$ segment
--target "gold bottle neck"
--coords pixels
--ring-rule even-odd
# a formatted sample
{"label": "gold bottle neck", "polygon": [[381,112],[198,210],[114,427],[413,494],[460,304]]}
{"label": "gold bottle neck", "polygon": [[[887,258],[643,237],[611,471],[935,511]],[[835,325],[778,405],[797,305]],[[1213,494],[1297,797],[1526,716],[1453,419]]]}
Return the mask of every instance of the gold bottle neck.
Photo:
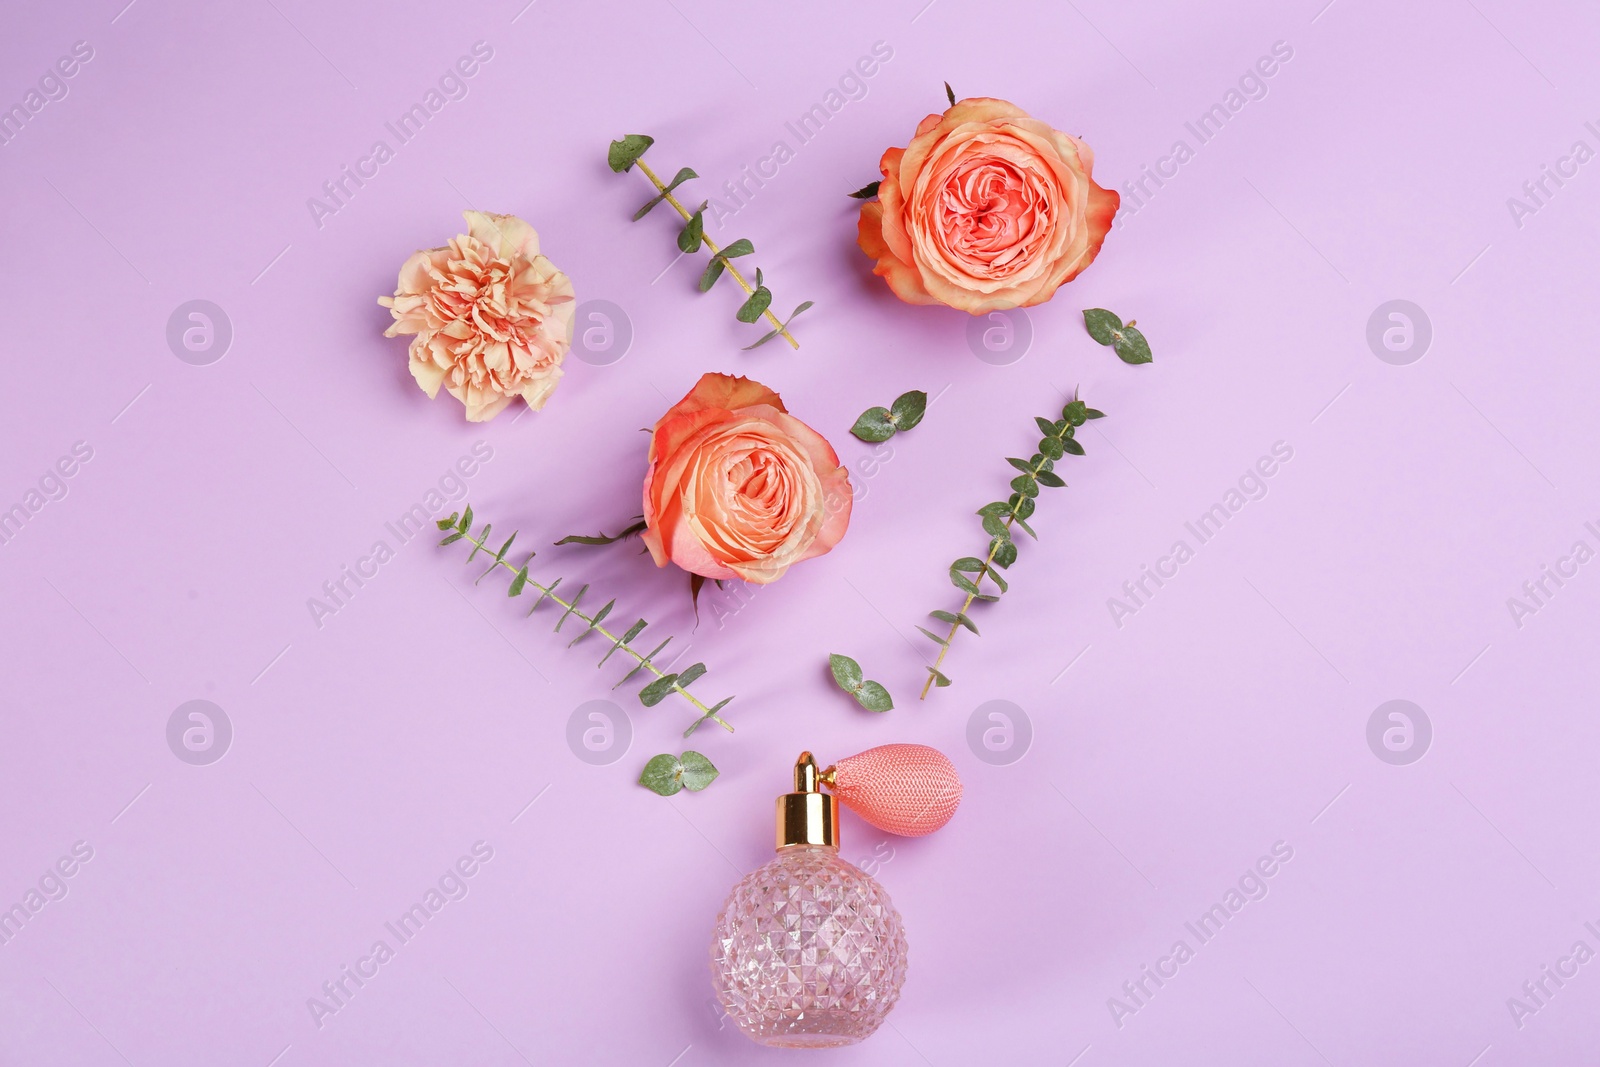
{"label": "gold bottle neck", "polygon": [[821,786],[828,776],[819,770],[810,752],[802,752],[794,767],[794,791],[778,797],[776,807],[776,848],[781,849],[797,846],[820,846],[838,849],[838,798],[821,791]]}

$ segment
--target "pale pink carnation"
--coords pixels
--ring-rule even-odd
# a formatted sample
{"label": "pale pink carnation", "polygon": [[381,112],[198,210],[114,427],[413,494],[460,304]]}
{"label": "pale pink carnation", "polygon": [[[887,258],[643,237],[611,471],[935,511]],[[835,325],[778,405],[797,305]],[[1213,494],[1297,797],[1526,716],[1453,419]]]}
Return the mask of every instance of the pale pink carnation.
{"label": "pale pink carnation", "polygon": [[395,296],[378,298],[395,319],[384,336],[414,335],[409,348],[411,373],[430,398],[436,396],[441,384],[465,405],[469,422],[489,421],[520,395],[535,411],[543,406],[562,376],[561,364],[571,344],[574,325],[573,289],[569,278],[540,253],[537,231],[519,217],[466,211],[468,233],[452,238],[447,246],[414,253],[401,268]]}

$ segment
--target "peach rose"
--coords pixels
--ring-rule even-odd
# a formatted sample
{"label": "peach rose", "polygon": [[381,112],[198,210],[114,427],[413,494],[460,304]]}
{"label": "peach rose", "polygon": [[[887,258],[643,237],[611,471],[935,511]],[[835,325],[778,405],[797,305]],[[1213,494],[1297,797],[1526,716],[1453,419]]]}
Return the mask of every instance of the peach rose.
{"label": "peach rose", "polygon": [[520,395],[535,411],[543,406],[562,375],[560,365],[572,341],[574,322],[573,289],[569,279],[539,252],[538,234],[528,223],[514,216],[465,211],[468,233],[452,238],[447,246],[414,253],[402,266],[395,295],[378,298],[395,319],[384,336],[414,335],[409,348],[411,373],[430,398],[435,397],[441,384],[465,405],[469,422],[488,421]]}
{"label": "peach rose", "polygon": [[942,303],[974,315],[1041,303],[1094,261],[1119,205],[1119,194],[1096,185],[1091,176],[1093,156],[1088,144],[1033,118],[1008,101],[972,97],[922,121],[907,149],[889,148],[882,157],[878,201],[862,204],[857,243],[877,263],[874,269],[903,301],[916,304]]}
{"label": "peach rose", "polygon": [[653,428],[643,495],[645,530],[641,537],[658,566],[673,562],[686,571],[713,579],[739,579],[761,585],[777,580],[794,563],[828,552],[844,536],[853,502],[847,472],[826,439],[787,412],[777,393],[743,377],[708,372]]}

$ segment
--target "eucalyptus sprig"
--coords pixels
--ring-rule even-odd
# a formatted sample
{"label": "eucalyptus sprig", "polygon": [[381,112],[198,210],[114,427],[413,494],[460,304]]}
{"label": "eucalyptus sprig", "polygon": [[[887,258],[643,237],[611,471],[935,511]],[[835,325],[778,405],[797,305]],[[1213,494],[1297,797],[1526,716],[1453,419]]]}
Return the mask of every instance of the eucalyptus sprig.
{"label": "eucalyptus sprig", "polygon": [[[958,630],[964,628],[977,635],[979,631],[968,613],[975,601],[996,602],[1008,589],[1008,582],[997,572],[1008,569],[1017,559],[1017,546],[1011,535],[1013,526],[1038,539],[1026,520],[1033,515],[1040,487],[1064,487],[1066,483],[1054,470],[1054,463],[1065,455],[1084,455],[1084,448],[1075,440],[1075,429],[1090,420],[1104,418],[1104,413],[1088,407],[1077,396],[1062,408],[1060,420],[1035,417],[1041,435],[1036,453],[1029,459],[1010,458],[1006,461],[1020,472],[1010,483],[1013,491],[1006,501],[987,504],[978,510],[984,531],[991,537],[985,558],[969,556],[956,560],[949,568],[950,582],[967,595],[958,612],[935,610],[929,614],[950,627],[944,637],[920,626],[918,630],[941,647],[920,696],[925,700],[932,686],[946,687],[952,683],[940,670]],[[987,592],[982,586],[987,578],[996,592]]]}
{"label": "eucalyptus sprig", "polygon": [[720,773],[708,758],[700,753],[690,750],[676,757],[668,753],[662,753],[651,758],[644,767],[638,783],[661,796],[671,796],[686,788],[693,793],[705,789],[717,778]]}
{"label": "eucalyptus sprig", "polygon": [[1083,310],[1086,330],[1099,344],[1111,346],[1120,359],[1129,364],[1141,364],[1150,363],[1153,357],[1148,341],[1136,327],[1136,320],[1129,320],[1125,325],[1118,315],[1108,310],[1096,308]]}
{"label": "eucalyptus sprig", "polygon": [[678,248],[685,254],[694,253],[704,246],[712,257],[698,284],[700,292],[708,291],[726,270],[748,296],[735,315],[740,322],[752,324],[764,316],[775,328],[744,350],[751,350],[780,335],[796,350],[800,347],[788,328],[794,319],[814,304],[806,300],[792,312],[787,321],[780,321],[769,308],[774,294],[765,286],[762,271],[757,269],[753,286],[732,262],[736,258],[753,254],[754,246],[748,239],[740,238],[721,248],[704,233],[704,216],[706,201],[691,213],[674,194],[676,187],[699,176],[690,168],[680,168],[670,183],[663,183],[641,158],[655,140],[647,135],[630,134],[609,144],[608,164],[614,172],[621,173],[637,166],[657,190],[657,194],[634,214],[633,220],[639,220],[664,201],[676,210],[686,223],[678,235]]}
{"label": "eucalyptus sprig", "polygon": [[438,529],[450,532],[438,543],[442,546],[465,540],[474,545],[465,562],[470,564],[480,551],[493,559],[474,585],[502,567],[513,575],[506,594],[516,598],[530,589],[538,594],[528,611],[529,616],[547,600],[564,610],[554,628],[557,633],[570,616],[585,626],[568,644],[569,648],[594,632],[611,644],[597,664],[598,668],[619,650],[636,663],[612,688],[618,688],[643,670],[654,676],[638,694],[643,705],[654,706],[675,692],[699,711],[701,716],[683,732],[686,738],[707,721],[713,721],[732,733],[734,728],[717,714],[733,700],[732,696],[708,707],[687,687],[707,672],[706,664],[697,662],[677,672],[665,671],[653,661],[672,639],[668,637],[646,654],[633,645],[649,624],[641,617],[619,635],[602,625],[616,604],[615,598],[591,613],[579,606],[589,586],[585,584],[568,598],[555,592],[563,579],[559,578],[546,585],[529,576],[529,565],[536,553],[529,552],[520,566],[507,561],[507,554],[517,535],[514,531],[496,551],[489,545],[490,522],[475,530],[472,508],[469,504],[462,512],[437,522]]}
{"label": "eucalyptus sprig", "polygon": [[884,686],[875,681],[865,679],[862,669],[857,661],[850,657],[839,654],[829,654],[829,670],[838,687],[851,695],[865,709],[876,712],[886,712],[893,709],[892,697]]}
{"label": "eucalyptus sprig", "polygon": [[890,407],[872,407],[862,413],[851,428],[850,433],[864,442],[877,443],[888,440],[897,432],[910,430],[920,423],[924,415],[928,401],[926,391],[914,390],[905,393],[896,398]]}

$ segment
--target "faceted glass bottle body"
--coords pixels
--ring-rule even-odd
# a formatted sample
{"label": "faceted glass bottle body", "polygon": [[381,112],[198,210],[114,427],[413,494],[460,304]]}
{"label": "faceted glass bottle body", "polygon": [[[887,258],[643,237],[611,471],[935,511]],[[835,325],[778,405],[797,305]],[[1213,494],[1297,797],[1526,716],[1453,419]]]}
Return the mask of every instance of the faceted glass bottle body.
{"label": "faceted glass bottle body", "polygon": [[901,918],[883,888],[872,878],[838,855],[837,846],[797,845],[781,848],[777,857],[734,887],[717,920],[711,948],[714,987],[725,1011],[751,1039],[774,1047],[830,1047],[856,1043],[874,1032],[897,1000],[906,974],[907,948]]}

